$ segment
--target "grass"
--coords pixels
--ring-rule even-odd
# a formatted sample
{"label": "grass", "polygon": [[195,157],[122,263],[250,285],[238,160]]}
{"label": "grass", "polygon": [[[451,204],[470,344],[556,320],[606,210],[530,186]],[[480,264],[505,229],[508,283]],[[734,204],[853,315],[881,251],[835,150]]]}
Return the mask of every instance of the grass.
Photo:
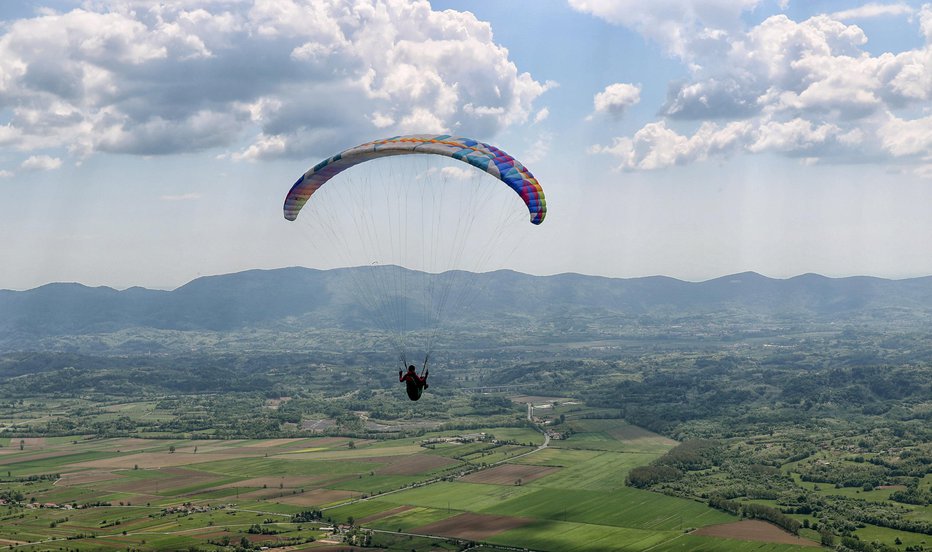
{"label": "grass", "polygon": [[547,551],[578,552],[643,551],[658,545],[677,536],[676,532],[662,532],[628,528],[605,526],[583,523],[540,521],[522,527],[504,532],[487,539],[492,543]]}
{"label": "grass", "polygon": [[[73,503],[108,501],[114,505],[75,510],[45,509],[18,509],[12,518],[0,511],[0,538],[34,542],[17,550],[76,549],[80,550],[181,549],[206,544],[206,535],[224,531],[237,544],[247,526],[270,519],[288,523],[291,514],[317,507],[277,503],[279,492],[288,498],[294,491],[337,490],[373,495],[424,480],[446,468],[435,468],[410,475],[391,474],[400,465],[432,465],[423,454],[467,459],[474,464],[507,461],[521,464],[560,467],[553,473],[521,486],[442,481],[324,510],[324,518],[358,520],[394,509],[399,511],[362,525],[387,531],[410,531],[464,512],[520,517],[531,521],[528,525],[492,536],[489,541],[502,545],[557,551],[650,550],[654,552],[687,550],[784,552],[796,547],[685,535],[682,529],[730,521],[734,518],[696,502],[624,487],[624,479],[632,467],[646,464],[669,448],[669,441],[616,419],[570,419],[577,432],[568,442],[552,441],[551,447],[514,459],[531,447],[507,445],[495,447],[490,443],[438,444],[431,450],[420,447],[422,437],[386,441],[355,440],[353,450],[347,446],[350,439],[309,438],[295,441],[150,439],[87,439],[77,436],[30,441],[25,451],[18,451],[19,439],[4,442],[16,448],[1,457],[0,474],[9,471],[15,476],[50,473],[76,473],[54,485],[52,481],[6,483],[3,488],[18,490],[40,502]],[[94,467],[92,478],[116,473],[117,478],[81,481],[85,462],[134,454],[153,454],[154,462],[140,469]],[[544,437],[530,428],[492,428],[484,430],[502,440],[539,444]],[[201,513],[162,515],[162,507],[190,502],[197,504],[236,504],[231,508]],[[382,535],[399,550],[424,549],[444,541]],[[110,411],[133,416],[152,416],[152,403],[110,404]],[[862,529],[862,539],[890,542],[900,533],[871,527]],[[97,538],[52,541],[81,533],[97,533]],[[311,535],[312,523],[302,533],[282,522],[286,534]],[[932,510],[918,507],[913,515],[924,520]],[[159,468],[160,457],[177,466]],[[274,479],[265,493],[263,478]],[[176,447],[176,455],[166,455],[170,446]],[[286,487],[278,489],[280,477]]]}
{"label": "grass", "polygon": [[[557,472],[535,481],[531,485],[570,489],[598,490],[625,489],[624,480],[630,470],[635,467],[645,465],[658,456],[657,454],[636,453],[597,452],[587,458],[581,455],[574,455],[566,458],[565,467]],[[535,453],[526,457],[529,463],[539,459]]]}
{"label": "grass", "polygon": [[[332,449],[318,450],[314,452],[286,451],[275,454],[277,458],[286,458],[294,460],[330,460],[353,459],[368,459],[380,457],[399,456],[406,456],[424,451],[419,445],[410,445],[405,447],[385,447],[371,448],[361,447],[349,450],[346,446]],[[310,447],[314,449],[319,449],[322,447]]]}
{"label": "grass", "polygon": [[618,419],[578,419],[568,423],[576,432],[568,440],[555,442],[554,445],[569,444],[573,447],[573,442],[584,442],[588,439],[597,444],[601,450],[608,450],[662,454],[677,444],[675,441]]}
{"label": "grass", "polygon": [[855,533],[860,540],[868,542],[879,541],[893,546],[895,541],[898,537],[904,546],[909,546],[922,545],[928,547],[929,543],[932,543],[932,536],[914,533],[871,525],[865,525],[865,527],[857,529]]}
{"label": "grass", "polygon": [[794,472],[790,474],[797,486],[810,490],[824,496],[841,496],[879,502],[888,500],[890,495],[897,489],[891,488],[877,489],[866,491],[859,487],[842,487],[836,488],[834,484],[830,483],[818,483],[802,481],[798,473]]}
{"label": "grass", "polygon": [[239,492],[246,492],[241,489],[237,489],[236,487],[228,487],[224,488],[221,488],[205,490],[194,493],[189,497],[193,500],[202,501],[207,500],[226,499],[234,496]]}
{"label": "grass", "polygon": [[704,552],[794,552],[817,551],[823,549],[812,547],[739,540],[689,535],[681,535],[661,544],[655,548],[651,549],[651,552],[691,552],[700,550]]}
{"label": "grass", "polygon": [[354,479],[349,479],[332,484],[327,487],[331,489],[355,491],[371,494],[383,493],[390,490],[398,489],[422,479],[422,476],[390,475],[364,475]]}
{"label": "grass", "polygon": [[234,459],[214,461],[199,463],[194,466],[197,470],[237,477],[248,478],[267,476],[312,475],[320,474],[341,475],[350,475],[374,471],[383,465],[379,463],[362,461],[344,462],[329,460],[315,460],[268,458],[238,458]]}
{"label": "grass", "polygon": [[533,492],[529,487],[504,486],[457,482],[439,482],[435,484],[396,493],[374,499],[398,505],[409,505],[442,509],[449,509],[478,512],[491,507],[502,501]]}
{"label": "grass", "polygon": [[454,516],[461,512],[441,509],[417,507],[377,520],[367,525],[375,528],[384,530],[408,532],[420,527]]}
{"label": "grass", "polygon": [[567,467],[575,464],[579,462],[583,462],[601,455],[605,453],[597,451],[581,450],[568,450],[548,448],[533,453],[513,461],[514,463],[556,467]]}
{"label": "grass", "polygon": [[65,453],[43,458],[30,458],[32,452],[25,454],[17,454],[0,464],[0,473],[9,472],[14,476],[24,476],[54,473],[64,466],[101,459],[110,458],[123,455],[124,453],[91,451],[74,453]]}
{"label": "grass", "polygon": [[[932,522],[932,505],[928,505],[924,506],[908,506],[914,508],[913,512],[906,515],[906,518],[919,521]],[[932,542],[932,538],[929,538],[930,542]]]}
{"label": "grass", "polygon": [[490,443],[484,442],[477,442],[464,444],[454,443],[441,443],[434,446],[435,448],[429,450],[428,453],[451,458],[462,458],[473,455],[490,448],[494,445]]}
{"label": "grass", "polygon": [[251,509],[276,514],[285,514],[289,515],[312,509],[308,506],[303,506],[267,501],[259,501],[254,503],[246,502],[237,506],[243,509]]}
{"label": "grass", "polygon": [[543,488],[483,509],[482,513],[487,513],[563,521],[660,531],[674,530],[735,521],[733,516],[710,508],[704,504],[688,500],[630,488],[617,489],[611,492]]}
{"label": "grass", "polygon": [[478,452],[462,458],[463,460],[474,463],[478,463],[491,464],[504,461],[516,456],[533,450],[532,448],[524,446],[508,445],[501,446]]}
{"label": "grass", "polygon": [[[555,448],[582,449],[606,451],[647,453],[659,456],[674,446],[669,444],[669,440],[658,436],[656,439],[640,438],[630,441],[617,439],[612,435],[603,431],[573,433],[568,439],[551,440],[550,446]],[[559,426],[553,429],[560,430]]]}
{"label": "grass", "polygon": [[55,487],[42,494],[42,502],[67,503],[74,503],[93,502],[99,500],[100,492],[93,489],[89,489],[80,487]]}
{"label": "grass", "polygon": [[340,522],[344,522],[351,517],[357,520],[395,508],[397,505],[381,501],[368,500],[353,503],[348,505],[325,509],[323,512],[325,518],[329,517]]}
{"label": "grass", "polygon": [[189,485],[169,488],[160,490],[158,494],[165,496],[183,496],[197,494],[202,491],[243,480],[241,477],[227,477],[225,478],[216,478],[211,480]]}

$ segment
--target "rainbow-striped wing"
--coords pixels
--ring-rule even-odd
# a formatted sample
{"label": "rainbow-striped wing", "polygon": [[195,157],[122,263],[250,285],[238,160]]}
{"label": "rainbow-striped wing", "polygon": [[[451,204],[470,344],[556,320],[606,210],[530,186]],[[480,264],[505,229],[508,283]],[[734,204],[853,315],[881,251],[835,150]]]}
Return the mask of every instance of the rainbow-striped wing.
{"label": "rainbow-striped wing", "polygon": [[317,189],[337,174],[358,164],[381,157],[410,154],[430,154],[447,156],[470,164],[501,180],[516,192],[526,204],[533,224],[540,224],[546,216],[546,203],[543,190],[533,175],[518,161],[503,151],[491,145],[467,138],[444,135],[408,135],[388,138],[366,143],[344,151],[319,163],[302,175],[287,194],[284,205],[284,217],[289,220],[295,220],[304,205]]}

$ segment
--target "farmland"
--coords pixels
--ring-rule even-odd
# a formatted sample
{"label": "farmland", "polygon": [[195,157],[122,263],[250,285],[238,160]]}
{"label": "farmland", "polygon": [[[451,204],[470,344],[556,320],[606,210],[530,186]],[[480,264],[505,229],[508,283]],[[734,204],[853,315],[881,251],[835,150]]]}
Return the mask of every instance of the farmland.
{"label": "farmland", "polygon": [[[604,317],[582,312],[569,327],[549,316],[529,332],[526,315],[497,319],[495,328],[463,325],[459,348],[432,357],[432,387],[417,404],[407,400],[397,381],[397,360],[378,350],[348,353],[359,334],[350,327],[321,333],[249,328],[207,334],[191,329],[179,349],[174,331],[147,333],[157,353],[96,350],[134,333],[52,337],[47,351],[0,354],[0,545],[22,550],[239,550],[274,546],[296,550],[380,546],[395,550],[455,550],[477,540],[486,549],[517,547],[545,551],[802,551],[817,546],[868,552],[913,552],[932,549],[932,376],[928,330],[881,316],[843,323],[800,315],[781,319],[742,310],[726,316],[658,310]],[[223,349],[188,347],[199,336]]]}
{"label": "farmland", "polygon": [[[290,550],[317,549],[333,541],[390,545],[398,539],[423,539],[432,546],[454,546],[457,541],[479,541],[491,546],[520,546],[543,550],[639,550],[677,544],[689,530],[736,521],[734,517],[698,502],[625,487],[624,480],[630,468],[650,461],[672,447],[672,441],[619,420],[580,420],[579,438],[566,439],[557,447],[539,448],[545,440],[539,430],[515,428],[502,430],[502,439],[490,437],[500,428],[470,430],[468,437],[456,432],[427,433],[416,439],[376,440],[329,437],[254,440],[102,438],[83,436],[8,441],[0,451],[0,473],[7,474],[3,484],[7,496],[19,494],[21,501],[4,505],[0,541],[18,550],[219,549],[227,546],[288,546]],[[152,404],[120,405],[121,412],[144,412]],[[302,512],[319,512],[313,519],[300,517]],[[795,547],[773,545],[772,550],[789,550]],[[343,525],[342,533],[334,535],[333,525]],[[719,537],[694,537],[715,543]]]}

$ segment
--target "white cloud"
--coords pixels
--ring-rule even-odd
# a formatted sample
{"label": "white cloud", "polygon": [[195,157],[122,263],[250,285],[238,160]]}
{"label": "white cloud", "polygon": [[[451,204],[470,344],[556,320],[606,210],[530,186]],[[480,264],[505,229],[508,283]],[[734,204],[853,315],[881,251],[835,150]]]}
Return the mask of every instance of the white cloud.
{"label": "white cloud", "polygon": [[442,133],[446,132],[448,128],[442,119],[428,109],[420,107],[405,115],[400,122],[399,126],[402,133],[416,133],[420,132],[431,133]]}
{"label": "white cloud", "polygon": [[814,124],[810,121],[799,118],[784,122],[770,121],[763,124],[757,129],[756,138],[753,142],[747,145],[748,151],[756,153],[766,151],[798,154],[802,152],[808,152],[826,143],[829,138],[839,134],[840,130],[837,126],[829,124]]}
{"label": "white cloud", "polygon": [[883,148],[895,157],[919,156],[926,161],[932,160],[932,116],[910,120],[904,120],[888,114],[887,120],[879,127],[879,135]]}
{"label": "white cloud", "polygon": [[[633,12],[634,1],[570,0],[575,7],[636,30],[662,43],[689,68],[689,79],[671,84],[666,104],[659,110],[663,120],[646,125],[630,137],[618,137],[609,145],[595,146],[591,151],[616,155],[624,169],[652,169],[701,160],[712,155],[704,140],[728,128],[730,121],[747,123],[747,131],[719,152],[774,153],[817,160],[829,157],[837,161],[893,158],[918,162],[923,148],[929,148],[928,122],[915,114],[932,100],[932,4],[915,11],[906,4],[870,4],[830,15],[819,15],[797,22],[782,14],[770,16],[751,28],[744,28],[731,16],[757,4],[753,2],[737,2],[729,9],[717,2],[686,2],[684,14],[675,14],[667,2],[637,4],[645,11]],[[844,19],[917,14],[918,26],[927,39],[925,45],[909,50],[873,55],[864,49],[869,39],[862,28],[840,21]],[[643,26],[646,17],[661,18],[678,30],[676,36],[663,36]],[[679,134],[665,122],[692,121],[702,124],[694,135]],[[718,8],[719,18],[708,16]],[[710,128],[710,121],[721,121]]]}
{"label": "white cloud", "polygon": [[548,107],[543,107],[534,115],[533,121],[535,124],[540,123],[547,119],[550,113]]}
{"label": "white cloud", "polygon": [[246,159],[319,153],[335,144],[351,144],[371,137],[374,133],[453,132],[482,138],[532,118],[535,100],[551,86],[519,71],[504,48],[494,42],[490,26],[469,13],[433,10],[427,0],[319,0],[176,0],[157,4],[140,0],[86,0],[81,8],[61,14],[47,10],[34,17],[9,22],[0,32],[0,143],[26,151],[64,146],[79,158],[100,151],[151,155],[247,145],[230,158]]}
{"label": "white cloud", "polygon": [[386,128],[394,125],[396,121],[391,117],[387,115],[383,114],[379,112],[376,112],[371,115],[370,120],[375,128]]}
{"label": "white cloud", "polygon": [[555,135],[551,132],[539,132],[536,136],[534,141],[527,151],[521,155],[521,159],[524,164],[533,164],[545,158],[550,152]]}
{"label": "white cloud", "polygon": [[932,163],[927,163],[929,164],[924,164],[919,166],[914,172],[918,177],[926,179],[932,179]]}
{"label": "white cloud", "polygon": [[914,9],[910,6],[904,3],[899,3],[885,4],[872,2],[858,7],[839,11],[832,13],[831,18],[839,20],[864,19],[887,16],[908,15],[914,13]]}
{"label": "white cloud", "polygon": [[613,23],[631,28],[666,47],[673,54],[687,59],[703,41],[707,30],[733,29],[739,27],[741,13],[760,4],[762,0],[569,0],[570,5],[576,10],[594,15]]}
{"label": "white cloud", "polygon": [[111,119],[111,124],[100,127],[99,135],[95,138],[94,149],[106,152],[140,154],[166,154],[181,151],[201,150],[226,144],[231,136],[236,134],[239,128],[236,120],[225,113],[205,110],[189,113],[183,120],[177,121],[158,116],[154,116],[143,122],[137,122],[127,117]]}
{"label": "white cloud", "polygon": [[35,155],[29,157],[21,163],[20,168],[25,171],[43,171],[54,170],[60,168],[62,164],[62,159],[57,158],[46,155]]}
{"label": "white cloud", "polygon": [[853,155],[854,148],[860,147],[865,138],[860,130],[846,131],[835,125],[796,118],[788,121],[735,121],[725,124],[709,122],[702,123],[692,135],[682,134],[670,128],[663,121],[647,124],[630,138],[622,137],[615,138],[611,145],[603,146],[597,145],[590,148],[590,153],[612,155],[619,160],[618,168],[625,170],[654,170],[706,160],[713,157],[726,157],[737,152],[754,153],[775,153],[804,159],[808,164],[815,164],[823,155],[843,153]]}
{"label": "white cloud", "polygon": [[611,146],[592,146],[589,153],[601,153],[613,155],[620,160],[619,168],[627,170],[652,170],[704,160],[714,155],[725,155],[738,148],[751,132],[750,124],[743,122],[734,122],[724,126],[720,126],[714,123],[705,123],[691,136],[682,135],[669,128],[662,121],[646,125],[630,138],[622,137],[616,138]]}
{"label": "white cloud", "polygon": [[926,4],[922,6],[920,13],[920,28],[924,36],[927,43],[932,43],[932,4]]}
{"label": "white cloud", "polygon": [[14,172],[7,170],[0,170],[0,178],[10,178],[14,176]]}
{"label": "white cloud", "polygon": [[625,111],[629,107],[636,104],[640,101],[640,86],[626,83],[616,83],[607,86],[602,92],[597,93],[594,97],[594,108],[597,113],[607,113],[617,116],[621,116]]}
{"label": "white cloud", "polygon": [[287,150],[286,138],[277,135],[271,136],[264,136],[263,136],[243,151],[235,153],[231,156],[234,160],[241,161],[243,160],[252,161],[268,157],[278,157],[284,154]]}
{"label": "white cloud", "polygon": [[420,181],[433,175],[438,174],[445,179],[457,181],[469,181],[475,179],[477,174],[476,169],[468,167],[443,166],[445,167],[434,167],[429,169],[417,177]]}

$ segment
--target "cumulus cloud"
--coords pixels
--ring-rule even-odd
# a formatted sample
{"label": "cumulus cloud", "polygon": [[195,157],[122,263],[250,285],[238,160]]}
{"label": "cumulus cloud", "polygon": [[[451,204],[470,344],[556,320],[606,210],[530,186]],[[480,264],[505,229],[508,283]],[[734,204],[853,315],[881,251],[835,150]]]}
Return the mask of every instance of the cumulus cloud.
{"label": "cumulus cloud", "polygon": [[442,167],[433,167],[427,170],[416,178],[420,180],[428,178],[434,175],[440,175],[440,178],[455,181],[469,181],[475,179],[477,174],[475,170],[468,168],[448,166]]}
{"label": "cumulus cloud", "polygon": [[624,137],[615,138],[610,146],[592,146],[590,153],[603,153],[612,155],[620,160],[619,168],[627,170],[652,170],[704,160],[711,156],[726,155],[735,149],[740,147],[750,132],[750,126],[743,122],[734,122],[722,127],[714,123],[706,122],[691,136],[685,136],[668,127],[664,121],[647,124],[630,138]]}
{"label": "cumulus cloud", "polygon": [[211,149],[238,149],[230,158],[247,159],[297,155],[306,156],[320,148],[355,143],[376,133],[453,132],[486,138],[511,125],[526,123],[535,114],[534,101],[553,84],[539,82],[512,63],[506,49],[495,43],[490,26],[469,13],[433,10],[427,0],[374,0],[366,3],[347,0],[175,0],[158,4],[139,0],[86,0],[81,8],[65,12],[43,11],[34,17],[12,21],[0,30],[0,143],[26,151],[63,147],[78,158],[102,151],[128,154],[155,155]]}
{"label": "cumulus cloud", "polygon": [[640,86],[624,83],[616,83],[608,86],[601,92],[597,93],[594,97],[594,108],[596,113],[608,113],[615,116],[621,116],[628,107],[637,104],[640,100]]}
{"label": "cumulus cloud", "polygon": [[692,51],[710,36],[722,31],[739,27],[742,13],[761,4],[762,0],[569,0],[570,5],[576,10],[602,18],[612,23],[631,28],[666,47],[669,52],[684,58],[690,57]]}
{"label": "cumulus cloud", "polygon": [[[903,3],[885,4],[872,3],[829,15],[819,15],[797,22],[782,14],[773,15],[748,28],[735,15],[758,4],[750,1],[732,3],[696,0],[686,1],[683,14],[676,14],[666,2],[570,0],[574,7],[636,30],[664,44],[671,53],[683,61],[689,77],[670,84],[667,98],[660,110],[661,121],[648,124],[634,134],[590,150],[617,156],[623,169],[655,169],[737,152],[754,153],[769,152],[817,161],[830,157],[836,161],[892,158],[917,164],[928,147],[928,121],[915,115],[932,101],[932,4],[916,10]],[[846,20],[909,14],[927,40],[922,46],[909,50],[874,55],[865,50],[868,38],[863,29]],[[645,27],[646,18],[662,18],[677,31],[667,37]],[[707,141],[726,138],[727,148],[716,148]],[[725,129],[737,130],[731,123],[744,123],[738,136]],[[633,10],[635,2],[643,11]]]}
{"label": "cumulus cloud", "polygon": [[597,145],[590,148],[590,153],[613,155],[619,160],[618,168],[625,170],[654,170],[706,160],[713,157],[726,157],[737,152],[756,153],[775,153],[802,159],[811,164],[817,162],[821,157],[838,152],[850,152],[862,143],[863,135],[857,131],[846,131],[835,125],[796,118],[788,121],[735,121],[725,124],[705,122],[692,134],[680,133],[670,128],[663,121],[647,124],[630,138],[618,137],[608,146]]}
{"label": "cumulus cloud", "polygon": [[62,164],[62,159],[57,158],[46,155],[35,155],[27,158],[21,163],[20,168],[25,171],[43,171],[54,170],[60,168]]}
{"label": "cumulus cloud", "polygon": [[883,149],[895,157],[908,157],[917,156],[926,161],[932,161],[932,116],[914,119],[904,119],[888,114],[885,121],[879,128],[879,136]]}

